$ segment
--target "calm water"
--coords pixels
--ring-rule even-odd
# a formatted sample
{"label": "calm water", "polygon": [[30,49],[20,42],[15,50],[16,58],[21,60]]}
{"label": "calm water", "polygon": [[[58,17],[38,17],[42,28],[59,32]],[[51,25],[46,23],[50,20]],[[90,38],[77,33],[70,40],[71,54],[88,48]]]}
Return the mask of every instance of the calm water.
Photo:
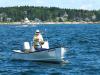
{"label": "calm water", "polygon": [[[72,24],[74,25],[55,25],[39,26],[35,27],[31,26],[17,26],[19,25],[14,26],[8,25],[6,26],[0,25],[0,75],[37,75],[100,75],[100,25],[98,24],[85,24],[77,25]],[[34,34],[34,31],[38,28],[42,31],[45,39],[46,37],[43,31],[42,30],[46,29],[47,30],[46,33],[48,40],[49,38],[50,46],[51,48],[56,47],[63,46],[68,48],[68,51],[65,56],[66,58],[69,62],[68,64],[58,64],[44,63],[29,61],[12,61],[10,60],[10,56],[12,52],[13,49],[23,49],[23,43],[24,41],[28,41],[31,42]]]}

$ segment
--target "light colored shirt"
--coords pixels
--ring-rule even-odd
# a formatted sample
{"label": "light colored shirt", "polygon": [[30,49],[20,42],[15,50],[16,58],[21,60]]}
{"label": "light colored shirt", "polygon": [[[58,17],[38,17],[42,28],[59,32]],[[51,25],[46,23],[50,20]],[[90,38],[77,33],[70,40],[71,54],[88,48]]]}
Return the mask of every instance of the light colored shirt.
{"label": "light colored shirt", "polygon": [[35,34],[33,41],[34,39],[34,46],[38,48],[42,47],[41,46],[41,44],[39,43],[43,42],[43,38],[41,34],[37,35]]}
{"label": "light colored shirt", "polygon": [[34,36],[34,41],[38,39],[38,43],[39,42],[43,41],[43,38],[41,34],[37,35]]}

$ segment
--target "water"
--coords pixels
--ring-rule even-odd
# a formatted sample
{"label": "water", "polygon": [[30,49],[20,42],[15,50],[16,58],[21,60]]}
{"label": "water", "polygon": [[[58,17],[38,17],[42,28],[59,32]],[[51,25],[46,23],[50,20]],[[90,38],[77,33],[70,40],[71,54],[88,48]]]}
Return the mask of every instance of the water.
{"label": "water", "polygon": [[[15,26],[9,25],[4,25],[6,26],[1,25],[0,28],[0,75],[38,75],[100,75],[100,25],[98,24],[74,24],[70,25],[56,25],[38,26],[35,27],[31,26],[25,26],[13,25]],[[33,38],[34,32],[38,27],[42,32],[44,36],[45,40],[46,39],[45,32],[44,33],[45,27],[47,31],[46,32],[47,37],[49,40],[51,49],[52,48],[62,46],[67,47],[68,51],[65,56],[66,58],[69,62],[68,64],[57,64],[47,63],[28,61],[11,61],[10,58],[9,58],[11,54],[13,49],[23,49],[23,43],[24,41],[28,41],[31,42]]]}

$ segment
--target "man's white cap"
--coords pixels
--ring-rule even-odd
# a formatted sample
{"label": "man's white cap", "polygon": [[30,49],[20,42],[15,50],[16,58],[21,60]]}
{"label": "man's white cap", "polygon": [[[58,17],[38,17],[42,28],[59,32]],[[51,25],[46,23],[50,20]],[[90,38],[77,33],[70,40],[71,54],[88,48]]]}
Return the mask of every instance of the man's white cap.
{"label": "man's white cap", "polygon": [[41,32],[38,30],[36,30],[36,32]]}

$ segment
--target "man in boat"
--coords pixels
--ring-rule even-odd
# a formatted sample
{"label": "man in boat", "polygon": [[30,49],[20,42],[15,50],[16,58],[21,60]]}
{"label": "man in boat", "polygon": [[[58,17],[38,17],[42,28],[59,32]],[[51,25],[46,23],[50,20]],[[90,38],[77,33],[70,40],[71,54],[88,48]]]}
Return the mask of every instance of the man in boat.
{"label": "man in boat", "polygon": [[39,49],[43,47],[41,46],[45,43],[44,42],[43,38],[39,30],[36,30],[33,40],[34,40],[34,47],[35,49]]}

